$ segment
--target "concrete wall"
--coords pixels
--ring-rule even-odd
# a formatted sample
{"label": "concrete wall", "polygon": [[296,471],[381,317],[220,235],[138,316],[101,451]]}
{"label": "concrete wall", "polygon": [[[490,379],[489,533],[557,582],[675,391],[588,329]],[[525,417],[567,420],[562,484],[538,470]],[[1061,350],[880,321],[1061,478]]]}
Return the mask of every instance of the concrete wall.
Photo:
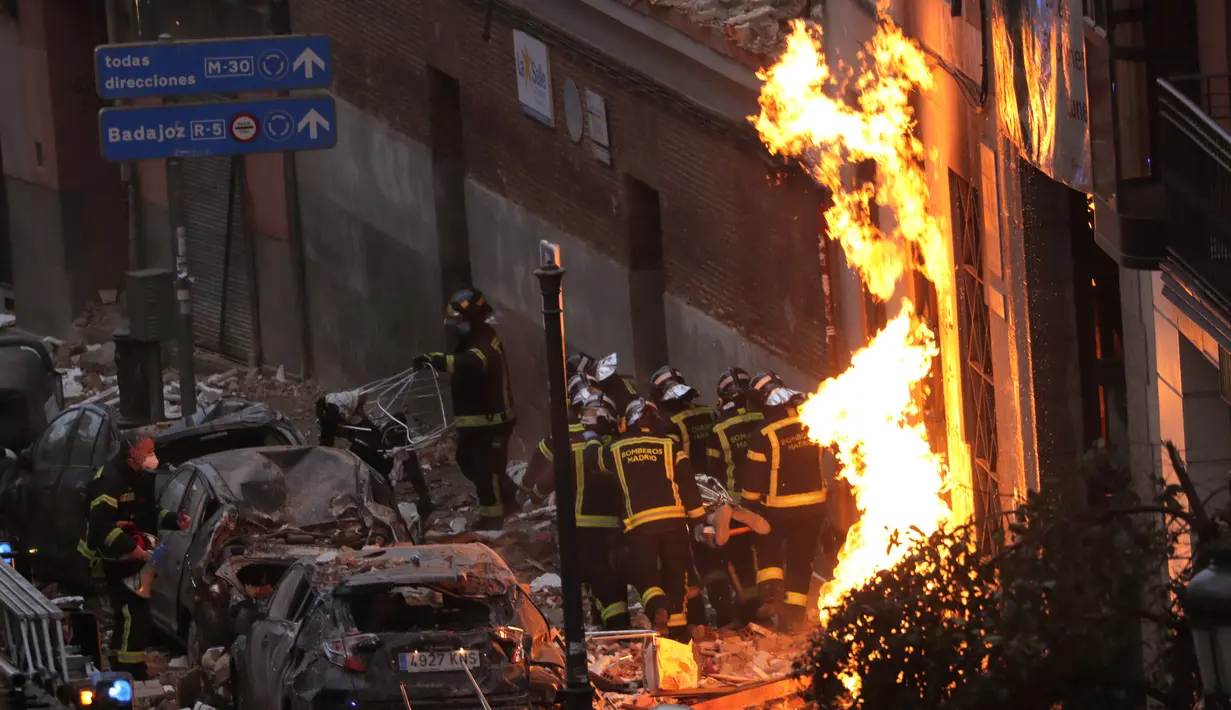
{"label": "concrete wall", "polygon": [[[1158,272],[1148,275],[1151,287],[1150,303],[1153,316],[1154,372],[1145,385],[1145,398],[1157,400],[1158,442],[1171,441],[1177,446],[1203,498],[1226,486],[1231,472],[1231,405],[1221,398],[1218,376],[1219,351],[1217,342],[1163,295],[1162,276]],[[1167,454],[1157,446],[1158,468],[1168,480],[1175,481]],[[1210,509],[1225,508],[1227,500],[1225,489],[1214,500]]]}
{"label": "concrete wall", "polygon": [[[440,228],[431,154],[457,155],[432,128],[431,84],[445,74],[460,86],[464,213],[473,283],[490,295],[511,365],[522,436],[540,437],[546,394],[541,302],[533,272],[541,239],[560,243],[565,267],[566,332],[570,345],[599,356],[618,350],[623,372],[647,374],[663,362],[637,362],[633,332],[646,320],[639,308],[654,308],[630,282],[632,206],[626,175],[658,192],[662,237],[667,360],[684,371],[709,398],[720,370],[733,363],[754,370],[775,365],[800,388],[815,388],[826,361],[816,230],[818,191],[809,180],[777,183],[743,117],[755,109],[755,91],[686,56],[668,62],[661,45],[624,36],[633,30],[592,15],[568,29],[571,39],[547,33],[556,125],[550,128],[524,117],[517,102],[511,30],[525,26],[498,10],[489,43],[481,40],[483,9],[478,3],[428,0],[343,12],[336,3],[299,0],[291,6],[295,32],[328,31],[333,40],[341,142],[334,150],[300,157],[299,184],[307,241],[316,370],[328,385],[353,384],[405,367],[413,353],[443,346],[441,240],[450,245],[453,221]],[[562,88],[566,77],[605,97],[613,165],[595,161],[587,138],[576,144],[567,136]],[[641,79],[561,43],[591,37],[647,76]],[[575,3],[549,3],[566,25],[588,10]],[[659,77],[680,94],[645,86]],[[690,101],[720,108],[704,116]]]}
{"label": "concrete wall", "polygon": [[[526,374],[514,378],[516,400],[524,429],[546,430],[546,353],[542,327],[540,290],[532,272],[537,265],[539,240],[545,239],[560,244],[562,263],[567,270],[564,282],[565,333],[570,346],[600,357],[617,350],[622,372],[652,371],[664,363],[638,363],[631,350],[634,313],[631,307],[628,269],[592,247],[584,240],[559,229],[472,179],[467,182],[467,216],[470,229],[473,276],[499,307],[497,319],[508,355]],[[820,372],[807,373],[742,338],[736,331],[669,292],[664,299],[668,328],[670,362],[686,374],[707,400],[711,400],[718,376],[727,366],[738,365],[752,372],[771,367],[796,387],[812,389],[820,381]]]}
{"label": "concrete wall", "polygon": [[416,353],[443,348],[444,338],[437,258],[430,155],[425,147],[396,133],[384,122],[361,112],[344,100],[338,100],[338,145],[332,150],[299,154],[297,161],[306,262],[311,336],[316,375],[327,388],[359,384],[403,370]]}

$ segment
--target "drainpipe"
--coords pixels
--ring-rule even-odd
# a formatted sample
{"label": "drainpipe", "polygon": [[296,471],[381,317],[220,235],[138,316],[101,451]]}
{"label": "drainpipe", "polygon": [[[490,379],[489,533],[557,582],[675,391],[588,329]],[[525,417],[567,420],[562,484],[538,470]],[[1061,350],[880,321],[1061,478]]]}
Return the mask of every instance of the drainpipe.
{"label": "drainpipe", "polygon": [[[134,163],[124,161],[121,165],[121,178],[125,187],[128,222],[127,236],[128,252],[128,271],[137,270],[145,267],[144,247],[141,229],[141,214],[140,193],[138,172]],[[104,0],[108,44],[116,44],[120,42],[119,27],[116,4],[119,0]],[[117,99],[116,106],[127,103]]]}

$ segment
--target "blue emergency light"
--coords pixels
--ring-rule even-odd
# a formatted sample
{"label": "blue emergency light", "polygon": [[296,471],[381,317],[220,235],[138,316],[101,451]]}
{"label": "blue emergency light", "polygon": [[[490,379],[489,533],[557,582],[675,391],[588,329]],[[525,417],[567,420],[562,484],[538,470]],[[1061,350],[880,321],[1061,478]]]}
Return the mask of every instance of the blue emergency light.
{"label": "blue emergency light", "polygon": [[134,694],[132,676],[127,673],[110,672],[97,674],[91,677],[92,689],[84,689],[80,691],[79,706],[88,707],[92,710],[131,710]]}
{"label": "blue emergency light", "polygon": [[107,691],[107,696],[122,704],[130,704],[133,697],[133,690],[131,682],[124,680],[116,680]]}
{"label": "blue emergency light", "polygon": [[0,561],[11,566],[13,563],[12,554],[13,550],[11,544],[7,542],[0,542]]}

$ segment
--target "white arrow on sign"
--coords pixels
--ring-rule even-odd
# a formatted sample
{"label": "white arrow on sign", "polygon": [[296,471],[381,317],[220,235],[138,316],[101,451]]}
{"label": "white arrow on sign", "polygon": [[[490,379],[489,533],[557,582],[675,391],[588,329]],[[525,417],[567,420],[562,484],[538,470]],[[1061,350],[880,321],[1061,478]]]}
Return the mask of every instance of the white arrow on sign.
{"label": "white arrow on sign", "polygon": [[313,108],[298,122],[297,127],[298,132],[303,132],[306,127],[308,129],[310,138],[314,140],[318,138],[318,128],[323,128],[326,132],[330,130],[330,123]]}
{"label": "white arrow on sign", "polygon": [[296,71],[303,69],[305,78],[309,79],[313,78],[314,70],[314,65],[322,71],[325,69],[325,61],[310,48],[305,48],[294,62],[292,68]]}

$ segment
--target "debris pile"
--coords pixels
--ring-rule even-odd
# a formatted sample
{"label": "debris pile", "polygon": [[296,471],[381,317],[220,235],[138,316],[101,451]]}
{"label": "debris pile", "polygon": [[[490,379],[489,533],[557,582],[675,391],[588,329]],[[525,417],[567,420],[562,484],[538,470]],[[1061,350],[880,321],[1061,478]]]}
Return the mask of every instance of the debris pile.
{"label": "debris pile", "polygon": [[823,3],[811,3],[806,0],[651,0],[652,5],[671,9],[680,14],[689,22],[700,27],[720,30],[728,42],[757,55],[767,55],[779,50],[785,41],[787,24],[791,19],[804,18],[821,23]]}

